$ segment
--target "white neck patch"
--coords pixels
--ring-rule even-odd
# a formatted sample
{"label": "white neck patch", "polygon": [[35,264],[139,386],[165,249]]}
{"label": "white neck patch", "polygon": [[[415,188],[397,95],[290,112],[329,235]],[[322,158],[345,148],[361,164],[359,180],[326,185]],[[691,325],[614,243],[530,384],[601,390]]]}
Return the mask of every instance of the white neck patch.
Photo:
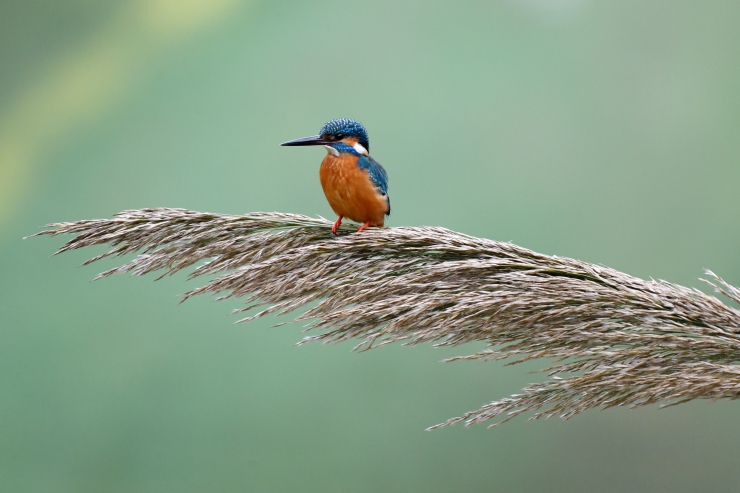
{"label": "white neck patch", "polygon": [[363,146],[358,142],[359,143],[354,144],[353,149],[354,147],[355,151],[362,155],[368,156],[370,154],[369,153],[365,147]]}
{"label": "white neck patch", "polygon": [[339,152],[334,148],[331,146],[325,145],[324,147],[327,149],[327,153],[330,154],[335,155],[333,156],[337,157],[339,156]]}

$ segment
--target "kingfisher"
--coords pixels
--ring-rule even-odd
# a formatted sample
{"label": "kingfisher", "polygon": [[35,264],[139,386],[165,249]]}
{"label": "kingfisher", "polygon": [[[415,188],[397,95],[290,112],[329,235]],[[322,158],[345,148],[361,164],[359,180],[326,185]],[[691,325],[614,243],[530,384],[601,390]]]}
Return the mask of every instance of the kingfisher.
{"label": "kingfisher", "polygon": [[281,146],[300,146],[323,145],[328,151],[320,166],[319,177],[325,195],[331,207],[338,217],[332,228],[332,233],[336,234],[337,229],[345,217],[362,225],[357,231],[358,233],[371,226],[383,227],[386,214],[390,215],[391,208],[388,193],[388,178],[385,169],[369,155],[369,141],[367,132],[361,123],[350,119],[336,119],[325,124],[317,135],[284,142]]}

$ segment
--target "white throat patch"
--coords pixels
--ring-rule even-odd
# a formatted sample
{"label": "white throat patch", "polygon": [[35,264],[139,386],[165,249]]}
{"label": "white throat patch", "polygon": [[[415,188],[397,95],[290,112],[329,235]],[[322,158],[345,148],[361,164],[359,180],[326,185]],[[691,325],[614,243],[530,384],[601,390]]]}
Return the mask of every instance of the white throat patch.
{"label": "white throat patch", "polygon": [[354,144],[353,149],[354,147],[355,151],[362,155],[368,156],[369,154],[366,148],[363,146],[358,142],[359,143]]}
{"label": "white throat patch", "polygon": [[334,155],[336,157],[340,156],[339,155],[339,151],[338,151],[334,148],[331,146],[325,145],[324,147],[327,149],[327,153],[330,154]]}

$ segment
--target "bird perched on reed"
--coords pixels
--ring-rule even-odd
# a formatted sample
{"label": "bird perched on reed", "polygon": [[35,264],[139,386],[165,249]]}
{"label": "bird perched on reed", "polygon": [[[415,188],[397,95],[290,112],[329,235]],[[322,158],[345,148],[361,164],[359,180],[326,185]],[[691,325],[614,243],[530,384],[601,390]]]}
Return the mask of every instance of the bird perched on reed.
{"label": "bird perched on reed", "polygon": [[339,216],[331,229],[335,235],[344,217],[362,224],[356,232],[360,232],[370,226],[383,227],[385,215],[390,215],[391,208],[388,193],[388,180],[386,170],[369,155],[369,142],[366,130],[359,122],[349,119],[336,119],[325,124],[317,135],[284,142],[281,146],[298,146],[323,145],[328,151],[321,164],[319,175],[324,193],[333,211]]}

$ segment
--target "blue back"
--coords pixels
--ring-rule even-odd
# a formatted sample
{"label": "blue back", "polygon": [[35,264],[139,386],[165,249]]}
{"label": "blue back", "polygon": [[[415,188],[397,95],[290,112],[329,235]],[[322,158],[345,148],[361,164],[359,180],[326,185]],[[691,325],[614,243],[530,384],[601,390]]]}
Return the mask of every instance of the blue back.
{"label": "blue back", "polygon": [[375,186],[386,198],[388,205],[388,210],[387,215],[390,215],[391,210],[390,201],[388,194],[388,178],[385,170],[382,165],[369,156],[360,155],[357,165],[363,170],[367,170],[371,180]]}
{"label": "blue back", "polygon": [[367,170],[371,180],[375,186],[381,193],[383,195],[387,195],[388,191],[388,179],[386,171],[379,163],[369,156],[360,155],[357,165],[363,170]]}

